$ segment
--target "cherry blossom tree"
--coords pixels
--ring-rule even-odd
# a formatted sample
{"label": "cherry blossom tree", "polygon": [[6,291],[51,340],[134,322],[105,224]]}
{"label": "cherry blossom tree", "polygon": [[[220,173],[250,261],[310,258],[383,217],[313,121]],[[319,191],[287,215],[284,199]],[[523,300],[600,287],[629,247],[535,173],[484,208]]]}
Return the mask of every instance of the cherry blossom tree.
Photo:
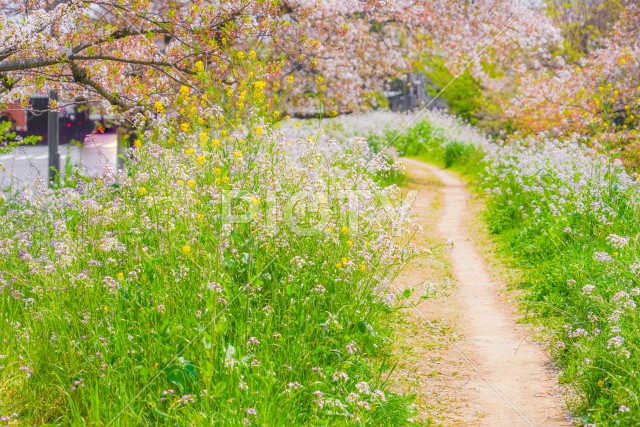
{"label": "cherry blossom tree", "polygon": [[[562,38],[542,9],[530,7],[517,0],[494,0],[487,2],[393,0],[244,0],[134,1],[41,0],[19,3],[0,0],[0,38],[4,41],[0,50],[0,103],[19,100],[26,104],[26,98],[35,91],[58,90],[66,100],[80,95],[91,101],[101,100],[104,107],[127,115],[140,114],[148,118],[175,107],[176,92],[185,86],[194,94],[208,93],[207,104],[245,104],[247,91],[241,86],[250,80],[264,86],[265,99],[261,103],[271,109],[304,116],[329,115],[366,109],[384,104],[382,93],[386,82],[425,68],[424,63],[434,56],[442,58],[452,77],[468,69],[487,93],[503,93],[512,90],[519,74],[562,61],[551,54]],[[236,109],[229,114],[246,114]],[[220,96],[210,94],[213,87]]]}
{"label": "cherry blossom tree", "polygon": [[528,73],[522,77],[518,96],[505,107],[507,117],[515,122],[522,133],[533,133],[546,132],[556,136],[561,136],[577,133],[588,136],[593,144],[609,151],[613,148],[621,150],[621,154],[634,163],[640,159],[637,141],[640,111],[640,60],[640,46],[638,42],[640,35],[640,7],[636,4],[629,4],[614,27],[612,35],[601,41],[602,46],[575,64]]}
{"label": "cherry blossom tree", "polygon": [[[35,90],[57,90],[67,96],[82,95],[90,99],[100,99],[122,112],[131,112],[174,96],[176,89],[181,85],[197,89],[197,75],[205,71],[222,86],[233,84],[244,64],[233,54],[244,45],[268,43],[281,46],[297,46],[302,50],[300,26],[294,22],[304,17],[307,7],[274,0],[257,1],[221,0],[213,2],[201,0],[179,2],[134,0],[130,1],[40,0],[25,2],[0,0],[0,38],[3,42],[0,51],[0,102],[26,97]],[[263,57],[266,70],[276,74],[282,61],[279,56]]]}
{"label": "cherry blossom tree", "polygon": [[433,56],[442,57],[453,77],[467,68],[488,90],[498,90],[510,85],[514,74],[559,61],[551,54],[562,40],[559,31],[541,8],[536,8],[515,0],[493,0],[489,2],[462,2],[447,0],[426,1],[406,0],[366,2],[325,0],[321,2],[304,24],[305,33],[317,41],[318,49],[309,61],[298,62],[293,58],[291,71],[295,70],[300,78],[293,95],[294,110],[303,105],[309,106],[308,95],[314,95],[323,102],[326,109],[335,108],[340,111],[350,111],[375,105],[383,82],[424,68],[423,63]]}
{"label": "cherry blossom tree", "polygon": [[[206,70],[217,84],[231,86],[241,79],[246,68],[244,58],[236,56],[236,51],[256,52],[256,60],[263,62],[266,81],[278,81],[274,91],[281,94],[284,80],[293,76],[294,83],[285,103],[287,111],[316,111],[320,108],[350,111],[371,106],[386,80],[411,72],[422,55],[445,54],[454,73],[469,60],[491,48],[491,56],[503,67],[542,57],[543,48],[558,36],[539,11],[523,8],[517,0],[495,0],[490,4],[471,2],[401,0],[343,1],[334,0],[260,1],[235,0],[170,2],[69,0],[65,1],[38,0],[19,4],[4,0],[0,4],[0,36],[5,42],[0,50],[1,102],[38,89],[54,89],[71,94],[81,94],[91,99],[101,98],[121,111],[134,111],[171,96],[181,84],[198,90],[197,74]],[[487,72],[478,60],[473,71],[484,78]]]}

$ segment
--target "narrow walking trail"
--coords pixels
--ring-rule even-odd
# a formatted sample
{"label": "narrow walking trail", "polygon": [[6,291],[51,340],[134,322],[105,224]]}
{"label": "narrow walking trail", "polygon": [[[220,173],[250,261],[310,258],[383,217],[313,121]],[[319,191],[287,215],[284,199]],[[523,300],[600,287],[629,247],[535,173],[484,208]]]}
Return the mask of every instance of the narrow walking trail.
{"label": "narrow walking trail", "polygon": [[[404,367],[416,370],[429,377],[425,388],[437,387],[449,396],[438,398],[438,406],[447,405],[456,415],[437,420],[447,425],[492,426],[571,426],[563,409],[557,380],[551,369],[548,356],[530,337],[529,329],[515,322],[513,306],[500,297],[505,285],[491,277],[486,263],[471,237],[470,195],[464,184],[455,174],[415,160],[403,159],[410,179],[409,188],[420,191],[413,210],[426,230],[422,241],[432,241],[436,232],[439,238],[453,240],[453,248],[444,255],[450,266],[448,273],[455,281],[446,298],[435,302],[427,301],[417,306],[410,315],[414,321],[425,325],[443,344],[435,351],[422,351],[415,367]],[[410,266],[396,282],[397,287],[410,282],[416,283],[422,275],[433,275],[433,266],[426,268],[418,264]],[[434,182],[437,183],[438,206],[429,208],[428,199],[434,199]],[[434,324],[450,324],[449,330],[434,332]],[[442,375],[435,375],[440,369],[439,365],[445,365]],[[440,408],[444,413],[448,408]]]}

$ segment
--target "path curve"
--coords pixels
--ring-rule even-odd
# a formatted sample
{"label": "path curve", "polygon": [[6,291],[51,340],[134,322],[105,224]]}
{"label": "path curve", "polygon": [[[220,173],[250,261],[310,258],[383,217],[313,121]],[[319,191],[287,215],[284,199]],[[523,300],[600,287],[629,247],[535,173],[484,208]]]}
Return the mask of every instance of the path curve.
{"label": "path curve", "polygon": [[469,409],[476,418],[471,425],[496,427],[567,426],[571,425],[561,403],[557,381],[550,368],[549,356],[528,335],[527,328],[514,322],[512,307],[500,299],[499,294],[505,285],[490,276],[485,262],[469,234],[470,210],[470,195],[463,181],[451,172],[411,159],[402,159],[406,166],[409,176],[414,179],[431,174],[440,180],[442,201],[438,217],[437,229],[442,237],[452,240],[454,244],[449,256],[457,286],[451,297],[461,310],[457,327],[466,339],[454,346],[458,356],[469,370],[469,381],[464,388],[468,396]]}

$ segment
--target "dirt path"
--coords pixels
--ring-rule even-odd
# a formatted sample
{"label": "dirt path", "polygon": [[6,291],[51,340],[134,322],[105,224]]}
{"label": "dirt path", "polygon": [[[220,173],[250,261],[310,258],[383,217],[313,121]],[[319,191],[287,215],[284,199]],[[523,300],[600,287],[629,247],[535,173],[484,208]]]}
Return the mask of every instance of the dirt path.
{"label": "dirt path", "polygon": [[[437,418],[436,422],[448,425],[507,427],[526,426],[571,426],[562,407],[557,380],[550,368],[548,356],[529,336],[527,328],[515,323],[513,307],[499,297],[505,285],[491,278],[486,264],[470,237],[470,196],[462,181],[450,172],[413,160],[405,159],[411,187],[420,191],[414,209],[426,231],[423,242],[433,238],[430,234],[436,233],[454,242],[453,249],[445,255],[451,265],[450,274],[456,283],[447,297],[420,304],[409,316],[409,321],[426,326],[422,332],[413,330],[414,336],[406,340],[405,344],[430,339],[442,344],[416,350],[422,356],[402,364],[401,369],[414,372],[416,377],[428,376],[414,392],[433,393],[433,387],[442,393],[424,402],[429,412],[443,405],[442,411],[451,413]],[[415,286],[424,275],[434,275],[432,266],[425,266],[424,262],[411,265],[396,282],[398,287]],[[438,208],[429,207],[427,199],[434,196],[434,178],[441,183],[438,187],[440,202]],[[438,330],[441,324],[448,325],[449,331]]]}

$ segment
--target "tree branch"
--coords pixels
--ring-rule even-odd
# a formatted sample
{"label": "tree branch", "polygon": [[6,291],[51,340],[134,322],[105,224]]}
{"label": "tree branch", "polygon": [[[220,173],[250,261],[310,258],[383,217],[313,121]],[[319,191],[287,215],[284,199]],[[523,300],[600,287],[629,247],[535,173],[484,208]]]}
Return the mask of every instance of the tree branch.
{"label": "tree branch", "polygon": [[85,69],[72,62],[71,61],[70,66],[74,80],[78,84],[90,87],[96,91],[101,96],[111,103],[113,106],[117,106],[126,111],[131,107],[123,102],[118,94],[109,92],[94,80],[89,77]]}
{"label": "tree branch", "polygon": [[105,37],[94,40],[77,46],[72,49],[72,54],[75,55],[89,47],[101,44],[106,42],[110,40],[117,40],[132,36],[144,35],[149,33],[158,34],[167,34],[171,33],[167,30],[160,28],[141,30],[135,30],[127,28],[123,28],[113,32],[109,35]]}
{"label": "tree branch", "polygon": [[195,75],[196,73],[191,70],[183,68],[169,62],[151,61],[128,59],[122,58],[106,55],[95,55],[91,56],[81,55],[72,55],[68,58],[73,61],[80,60],[78,61],[93,60],[101,60],[119,62],[131,64],[143,65],[147,66],[166,67],[174,68],[179,71],[186,74]]}
{"label": "tree branch", "polygon": [[30,59],[11,61],[0,62],[0,72],[16,71],[25,70],[36,68],[40,68],[53,65],[58,64],[63,61],[61,59],[53,58],[33,58],[35,59]]}

